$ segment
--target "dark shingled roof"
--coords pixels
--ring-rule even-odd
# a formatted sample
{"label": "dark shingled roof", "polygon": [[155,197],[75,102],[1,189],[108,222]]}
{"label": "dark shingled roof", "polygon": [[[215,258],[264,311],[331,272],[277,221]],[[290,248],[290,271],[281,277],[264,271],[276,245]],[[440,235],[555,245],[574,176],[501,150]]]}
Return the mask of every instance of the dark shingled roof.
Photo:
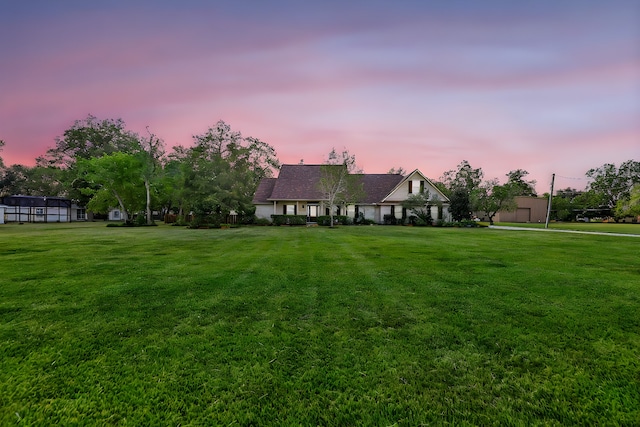
{"label": "dark shingled roof", "polygon": [[321,174],[321,165],[282,165],[275,185],[269,200],[322,200],[322,195],[318,188],[318,184]]}
{"label": "dark shingled roof", "polygon": [[371,204],[380,202],[405,178],[401,175],[397,174],[364,174],[362,175],[364,193],[366,194],[365,200],[362,200],[361,203]]}
{"label": "dark shingled roof", "polygon": [[[322,165],[282,165],[277,179],[270,178],[262,180],[254,197],[254,204],[267,203],[274,200],[283,201],[289,200],[296,201],[319,201],[323,199],[322,195],[318,188],[318,183],[320,179]],[[405,178],[401,175],[395,174],[360,174],[366,199],[358,202],[369,204],[380,202]]]}
{"label": "dark shingled roof", "polygon": [[272,193],[274,187],[277,180],[276,178],[263,178],[259,184],[254,196],[253,200],[253,204],[269,204],[272,203],[268,200]]}

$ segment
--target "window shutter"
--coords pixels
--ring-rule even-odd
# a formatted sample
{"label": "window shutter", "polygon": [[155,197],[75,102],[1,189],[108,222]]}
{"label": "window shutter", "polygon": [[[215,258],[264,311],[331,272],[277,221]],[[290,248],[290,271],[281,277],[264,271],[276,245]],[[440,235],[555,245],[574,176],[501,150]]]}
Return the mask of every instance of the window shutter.
{"label": "window shutter", "polygon": [[287,213],[287,205],[283,205],[283,215],[286,215]]}

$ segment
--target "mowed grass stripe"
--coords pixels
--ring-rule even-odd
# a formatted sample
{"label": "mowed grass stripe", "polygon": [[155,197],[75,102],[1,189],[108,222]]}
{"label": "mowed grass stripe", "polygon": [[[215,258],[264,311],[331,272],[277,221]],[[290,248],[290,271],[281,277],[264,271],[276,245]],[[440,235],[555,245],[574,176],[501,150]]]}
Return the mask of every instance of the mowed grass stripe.
{"label": "mowed grass stripe", "polygon": [[633,424],[639,417],[639,318],[637,244],[633,239],[490,230],[387,227],[298,228],[273,227],[220,230],[191,230],[165,226],[139,229],[107,228],[101,224],[57,225],[4,226],[0,231],[0,277],[6,278],[0,288],[0,409],[1,423],[126,424],[352,425],[487,424]]}

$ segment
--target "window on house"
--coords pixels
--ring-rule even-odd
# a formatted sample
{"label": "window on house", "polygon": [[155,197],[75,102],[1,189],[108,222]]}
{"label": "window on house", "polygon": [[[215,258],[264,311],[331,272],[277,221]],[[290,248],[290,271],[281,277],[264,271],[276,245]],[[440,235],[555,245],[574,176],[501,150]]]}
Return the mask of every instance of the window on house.
{"label": "window on house", "polygon": [[284,205],[283,208],[283,214],[288,215],[296,215],[296,205]]}
{"label": "window on house", "polygon": [[425,187],[425,181],[420,181],[420,193],[424,193]]}
{"label": "window on house", "polygon": [[45,215],[44,214],[44,208],[36,208],[35,211],[36,215],[41,216]]}
{"label": "window on house", "polygon": [[412,186],[413,188],[413,181],[408,181],[408,193],[411,194],[413,189]]}
{"label": "window on house", "polygon": [[86,219],[86,210],[84,209],[79,209],[81,208],[77,209],[77,220],[82,220]]}
{"label": "window on house", "polygon": [[119,219],[120,217],[120,211],[116,210],[114,211],[113,212],[113,218],[115,219]]}

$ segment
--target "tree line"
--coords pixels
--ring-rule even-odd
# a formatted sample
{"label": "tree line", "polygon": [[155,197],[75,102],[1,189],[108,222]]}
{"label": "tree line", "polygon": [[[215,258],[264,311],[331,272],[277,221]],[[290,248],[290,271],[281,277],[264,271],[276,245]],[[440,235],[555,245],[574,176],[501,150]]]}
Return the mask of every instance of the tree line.
{"label": "tree line", "polygon": [[[128,222],[136,216],[148,224],[152,223],[152,211],[177,212],[178,221],[185,222],[188,214],[193,226],[206,221],[219,223],[233,211],[241,222],[251,222],[254,217],[253,195],[260,181],[275,174],[280,165],[275,149],[270,145],[254,137],[245,137],[221,120],[202,134],[193,136],[193,146],[176,146],[167,154],[164,141],[149,130],[143,136],[128,130],[121,119],[100,120],[91,115],[76,122],[55,139],[55,145],[37,158],[35,166],[5,165],[0,156],[0,196],[17,194],[66,197],[96,213],[105,213],[111,208],[118,207]],[[566,188],[557,191],[552,200],[554,220],[574,220],[576,214],[610,216],[617,219],[640,214],[640,161],[629,160],[618,166],[608,163],[585,172],[590,182],[585,190]],[[473,212],[483,212],[491,222],[498,211],[515,210],[515,196],[536,196],[535,180],[527,180],[528,171],[521,169],[509,171],[503,184],[497,178],[485,179],[482,168],[474,168],[465,159],[455,169],[447,171],[434,183],[450,200],[450,212],[455,221],[470,219]],[[348,175],[361,172],[355,166],[355,157],[347,152],[337,153],[333,149],[325,162],[321,190],[333,204],[344,203],[357,196],[358,190],[348,179]],[[429,207],[439,202],[431,194],[419,193],[409,197],[402,205],[416,216],[428,223]],[[392,168],[389,173],[407,174],[403,168]],[[5,143],[0,139],[0,152]]]}
{"label": "tree line", "polygon": [[[618,168],[615,164],[607,163],[599,167],[588,170],[585,175],[590,181],[585,191],[572,188],[558,189],[552,199],[552,219],[563,221],[574,221],[577,216],[590,217],[613,217],[616,221],[626,217],[640,215],[640,162],[632,160],[624,161]],[[502,185],[497,178],[484,180],[484,174],[481,168],[474,168],[465,160],[458,165],[457,169],[447,171],[435,184],[451,200],[450,211],[454,220],[458,221],[470,218],[472,212],[484,213],[492,224],[496,212],[516,210],[515,196],[538,196],[535,189],[536,181],[526,179],[528,172],[523,169],[512,170],[506,174],[506,182]],[[545,192],[544,197],[550,196]]]}
{"label": "tree line", "polygon": [[0,163],[0,195],[41,195],[67,197],[94,213],[106,213],[111,208],[119,207],[126,222],[131,222],[136,215],[148,224],[152,224],[152,211],[177,211],[178,221],[185,221],[188,213],[192,224],[206,221],[219,223],[232,212],[242,221],[250,222],[254,212],[252,200],[256,187],[262,178],[273,176],[279,165],[275,150],[272,146],[256,138],[243,136],[223,121],[219,121],[202,134],[193,136],[193,145],[188,147],[180,145],[174,147],[171,153],[167,154],[163,140],[147,129],[146,136],[129,131],[121,119],[100,120],[90,114],[86,119],[75,121],[73,125],[55,140],[55,146],[36,159],[35,167],[19,165],[5,166]]}

